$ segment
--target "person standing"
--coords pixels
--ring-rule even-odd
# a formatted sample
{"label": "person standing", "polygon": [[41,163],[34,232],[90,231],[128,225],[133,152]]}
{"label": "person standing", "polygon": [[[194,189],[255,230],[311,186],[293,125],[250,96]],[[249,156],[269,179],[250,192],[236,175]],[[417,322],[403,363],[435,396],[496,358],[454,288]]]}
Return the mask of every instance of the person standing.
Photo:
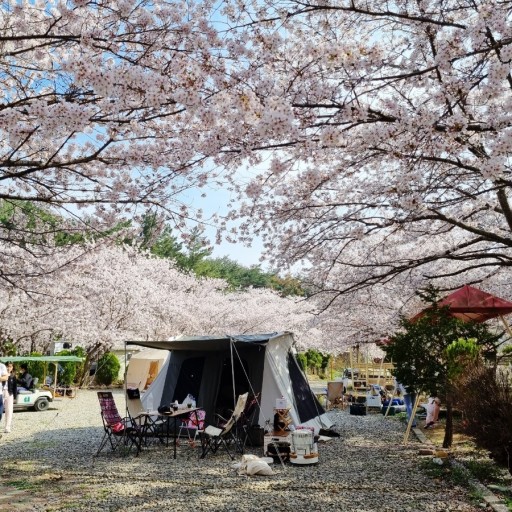
{"label": "person standing", "polygon": [[427,413],[425,421],[425,425],[424,428],[428,429],[433,428],[438,421],[440,409],[440,399],[436,397],[430,396],[428,402],[426,409]]}
{"label": "person standing", "polygon": [[6,366],[8,374],[8,380],[7,380],[3,390],[3,395],[5,415],[5,428],[4,433],[10,433],[11,431],[13,413],[14,401],[17,397],[18,393],[17,388],[16,374],[15,376],[14,366],[12,362],[7,362]]}
{"label": "person standing", "polygon": [[[401,383],[397,383],[397,388],[403,398],[406,409],[408,423],[410,422],[413,415],[413,408],[416,401],[416,394],[413,388],[409,386],[406,386]],[[411,426],[413,427],[417,427],[416,421],[414,420]]]}
{"label": "person standing", "polygon": [[0,362],[0,422],[1,420],[3,415],[4,409],[3,397],[4,393],[3,391],[5,386],[8,379],[8,375],[7,368],[4,364]]}

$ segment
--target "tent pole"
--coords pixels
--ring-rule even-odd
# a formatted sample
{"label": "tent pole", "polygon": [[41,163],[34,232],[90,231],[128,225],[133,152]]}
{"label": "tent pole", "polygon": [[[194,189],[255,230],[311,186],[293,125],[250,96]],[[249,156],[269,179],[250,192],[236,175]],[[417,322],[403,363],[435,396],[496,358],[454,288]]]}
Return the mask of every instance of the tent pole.
{"label": "tent pole", "polygon": [[353,371],[354,370],[353,363],[353,349],[354,348],[350,347],[350,353],[349,351],[350,361],[350,375],[353,383],[354,378]]}
{"label": "tent pole", "polygon": [[54,380],[53,384],[54,388],[53,390],[54,398],[56,395],[57,382],[58,372],[58,365],[55,361],[54,366],[55,364]]}
{"label": "tent pole", "polygon": [[506,322],[502,315],[499,315],[501,320],[505,327],[505,328],[510,336],[512,337],[512,331],[509,324]]}
{"label": "tent pole", "polygon": [[230,350],[231,358],[232,374],[233,394],[233,408],[237,407],[236,406],[236,400],[235,379],[234,366],[233,347],[233,343],[234,343],[232,339],[230,339]]}
{"label": "tent pole", "polygon": [[[392,405],[393,398],[397,395],[398,395],[398,387],[396,379],[396,377],[395,376],[393,389],[391,393],[391,398],[390,396],[388,406],[387,408],[384,417],[385,418],[387,417],[390,410],[390,408]],[[392,359],[391,362],[392,364]]]}
{"label": "tent pole", "polygon": [[390,398],[389,399],[388,405],[386,409],[386,411],[384,417],[385,418],[387,417],[390,409],[392,405],[392,402],[395,396],[395,392],[393,391]]}

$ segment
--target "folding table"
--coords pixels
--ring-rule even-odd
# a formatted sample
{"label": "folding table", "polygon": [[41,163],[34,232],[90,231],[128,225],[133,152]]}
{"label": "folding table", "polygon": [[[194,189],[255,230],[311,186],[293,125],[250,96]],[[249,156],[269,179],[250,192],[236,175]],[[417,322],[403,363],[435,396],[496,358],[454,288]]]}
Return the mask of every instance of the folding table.
{"label": "folding table", "polygon": [[184,408],[178,409],[169,413],[161,413],[157,411],[149,411],[140,415],[140,424],[141,426],[140,431],[141,441],[138,445],[138,453],[142,448],[142,441],[145,436],[149,434],[153,421],[154,417],[165,419],[167,423],[167,431],[166,433],[168,439],[169,435],[169,422],[174,419],[174,425],[173,458],[176,459],[177,435],[178,430],[176,419],[188,415],[193,412],[196,416],[196,420],[199,421],[197,417],[197,412],[201,407],[196,407],[194,408]]}

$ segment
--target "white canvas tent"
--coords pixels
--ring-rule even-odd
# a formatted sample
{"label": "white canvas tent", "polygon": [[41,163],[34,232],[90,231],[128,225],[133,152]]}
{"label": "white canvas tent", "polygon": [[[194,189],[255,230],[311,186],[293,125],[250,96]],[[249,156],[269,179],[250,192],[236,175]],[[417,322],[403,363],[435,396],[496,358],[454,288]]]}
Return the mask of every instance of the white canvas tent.
{"label": "white canvas tent", "polygon": [[158,375],[169,356],[169,350],[150,349],[146,349],[136,353],[132,354],[129,361],[126,374],[126,382],[128,387],[136,387],[142,391],[149,387]]}
{"label": "white canvas tent", "polygon": [[293,354],[293,337],[290,332],[227,336],[184,336],[166,341],[135,341],[126,343],[171,351],[170,355],[156,379],[144,394],[142,400],[146,408],[155,409],[161,405],[168,405],[175,400],[182,402],[189,393],[196,398],[197,405],[205,409],[207,421],[213,422],[215,413],[233,407],[237,396],[247,391],[251,394],[261,393],[259,416],[255,417],[255,422],[264,427],[266,420],[272,423],[277,399],[285,398],[290,408],[289,414],[294,425],[307,425],[315,427],[317,431],[321,428],[328,429],[332,424],[310,387]]}

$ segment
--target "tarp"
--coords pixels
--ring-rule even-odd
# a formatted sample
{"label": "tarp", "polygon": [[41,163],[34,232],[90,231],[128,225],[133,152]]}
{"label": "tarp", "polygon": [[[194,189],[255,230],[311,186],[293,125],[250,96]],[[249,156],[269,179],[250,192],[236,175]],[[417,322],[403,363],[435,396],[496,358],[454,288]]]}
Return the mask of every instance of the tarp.
{"label": "tarp", "polygon": [[168,340],[156,341],[126,341],[127,345],[138,345],[150,348],[165,350],[197,350],[216,351],[229,348],[231,342],[238,343],[243,343],[259,345],[265,345],[273,338],[281,336],[284,333],[270,333],[268,334],[238,335],[212,336],[187,336],[185,335]]}
{"label": "tarp", "polygon": [[[468,285],[464,285],[463,287],[448,295],[442,299],[436,304],[439,306],[448,306],[451,316],[458,318],[464,321],[472,321],[480,323],[490,319],[506,315],[512,312],[512,302],[506,300],[492,295],[488,293]],[[430,308],[426,308],[411,319],[411,321],[419,320]]]}

